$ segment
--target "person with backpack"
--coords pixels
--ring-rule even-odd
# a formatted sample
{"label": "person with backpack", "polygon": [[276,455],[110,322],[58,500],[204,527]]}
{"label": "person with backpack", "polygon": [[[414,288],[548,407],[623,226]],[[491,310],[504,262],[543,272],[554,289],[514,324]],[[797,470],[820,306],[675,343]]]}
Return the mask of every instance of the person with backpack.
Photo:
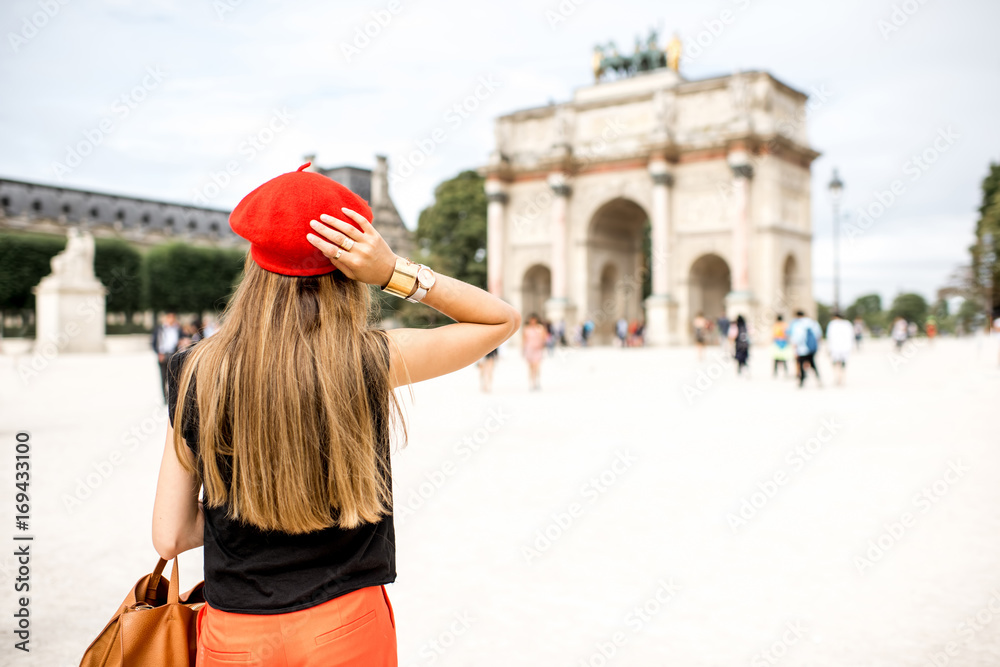
{"label": "person with backpack", "polygon": [[799,378],[799,388],[803,387],[806,377],[806,370],[807,366],[811,367],[816,377],[818,383],[822,386],[822,382],[816,366],[815,358],[819,345],[819,341],[822,335],[822,331],[818,323],[807,315],[800,309],[796,314],[796,318],[790,323],[788,335],[790,342],[795,349]]}

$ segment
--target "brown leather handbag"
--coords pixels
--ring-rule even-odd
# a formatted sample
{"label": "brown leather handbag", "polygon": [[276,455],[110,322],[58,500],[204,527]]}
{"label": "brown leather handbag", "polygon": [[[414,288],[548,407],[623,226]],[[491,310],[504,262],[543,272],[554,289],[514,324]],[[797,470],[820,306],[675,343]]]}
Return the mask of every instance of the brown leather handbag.
{"label": "brown leather handbag", "polygon": [[198,610],[204,605],[203,581],[183,595],[179,594],[178,558],[174,557],[170,581],[161,576],[167,561],[161,558],[153,572],[141,578],[131,590],[117,612],[84,654],[79,667],[193,667],[196,658]]}

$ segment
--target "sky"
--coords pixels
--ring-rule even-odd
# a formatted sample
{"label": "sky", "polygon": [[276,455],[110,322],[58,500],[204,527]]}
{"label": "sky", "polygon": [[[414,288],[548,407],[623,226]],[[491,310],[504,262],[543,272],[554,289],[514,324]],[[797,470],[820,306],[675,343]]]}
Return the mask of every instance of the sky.
{"label": "sky", "polygon": [[[323,168],[346,164],[372,168],[377,154],[387,154],[394,177],[390,192],[407,226],[415,229],[420,210],[432,203],[434,186],[460,172],[485,165],[494,143],[494,118],[521,109],[570,99],[574,89],[592,83],[591,55],[594,45],[612,40],[625,50],[656,26],[662,41],[676,31],[687,49],[680,73],[689,80],[762,69],[799,91],[826,90],[827,100],[813,104],[806,121],[810,145],[822,154],[812,165],[812,201],[814,297],[832,301],[833,221],[827,186],[835,167],[845,185],[841,208],[841,302],[875,291],[887,302],[902,291],[918,291],[930,300],[967,255],[990,161],[1000,162],[1000,61],[993,40],[1000,17],[1000,4],[994,0],[845,0],[836,4],[797,0],[648,1],[640,0],[507,0],[501,3],[448,0],[367,0],[344,2],[253,0],[5,0],[0,6],[0,177],[228,209],[260,183],[297,167],[312,153]],[[479,91],[478,109],[457,116],[454,106]],[[428,156],[403,177],[402,168],[419,145]]]}

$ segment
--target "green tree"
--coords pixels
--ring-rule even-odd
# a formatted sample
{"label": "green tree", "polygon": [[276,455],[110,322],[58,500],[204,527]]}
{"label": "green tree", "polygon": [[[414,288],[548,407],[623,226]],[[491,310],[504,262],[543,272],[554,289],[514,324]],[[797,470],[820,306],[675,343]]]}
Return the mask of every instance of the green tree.
{"label": "green tree", "polygon": [[464,282],[486,289],[486,225],[487,203],[484,187],[484,179],[473,170],[462,172],[452,179],[442,182],[435,190],[435,202],[420,213],[416,234],[416,240],[421,252],[421,260],[433,258],[435,269]]}
{"label": "green tree", "polygon": [[[427,264],[439,272],[483,289],[487,287],[486,247],[487,229],[486,223],[487,205],[483,179],[476,171],[467,170],[435,187],[435,202],[420,213],[415,238],[418,247],[417,256],[410,259]],[[427,327],[446,323],[450,320],[435,310],[421,304],[415,304],[390,296],[389,300],[381,299],[383,316],[396,316],[404,326]]]}
{"label": "green tree", "polygon": [[881,296],[876,293],[861,296],[856,299],[853,304],[846,309],[844,314],[847,319],[852,321],[859,317],[863,320],[868,330],[874,333],[881,331],[885,328],[885,315],[882,309]]}
{"label": "green tree", "polygon": [[923,329],[929,310],[928,305],[925,299],[922,295],[914,293],[903,293],[896,297],[889,312],[890,319],[894,319],[897,317],[902,317],[908,322],[914,322],[922,329]]}
{"label": "green tree", "polygon": [[960,305],[955,317],[956,325],[960,333],[969,333],[980,327],[982,322],[984,313],[982,304],[979,301],[971,299],[966,299]]}
{"label": "green tree", "polygon": [[817,322],[825,333],[827,325],[832,318],[832,309],[830,305],[817,301]]}
{"label": "green tree", "polygon": [[1000,312],[1000,234],[1000,163],[990,163],[989,172],[982,182],[982,200],[979,210],[980,217],[977,222],[975,231],[976,241],[970,248],[971,264],[969,299],[978,299],[984,304],[989,302],[993,313]]}

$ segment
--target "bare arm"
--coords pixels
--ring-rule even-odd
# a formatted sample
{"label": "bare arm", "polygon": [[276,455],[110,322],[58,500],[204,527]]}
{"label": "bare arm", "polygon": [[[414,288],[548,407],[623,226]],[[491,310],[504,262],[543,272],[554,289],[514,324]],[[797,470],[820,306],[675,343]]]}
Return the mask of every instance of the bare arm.
{"label": "bare arm", "polygon": [[173,446],[173,427],[168,424],[166,441],[158,479],[153,512],[152,535],[154,547],[161,557],[168,560],[182,552],[202,545],[204,536],[204,516],[202,506],[198,499],[200,485],[195,475],[189,472],[182,467]]}
{"label": "bare arm", "polygon": [[[405,328],[390,330],[390,369],[394,387],[429,379],[461,369],[473,363],[508,339],[520,328],[521,315],[509,304],[481,289],[435,271],[436,282],[421,301],[457,322],[432,329]],[[357,222],[364,231],[359,231],[352,225],[330,215],[320,216],[323,222],[313,221],[312,226],[317,233],[308,235],[309,241],[326,255],[334,266],[350,278],[383,287],[391,280],[397,257],[369,221],[355,212],[343,208],[343,214]],[[341,249],[339,260],[334,258]]]}

